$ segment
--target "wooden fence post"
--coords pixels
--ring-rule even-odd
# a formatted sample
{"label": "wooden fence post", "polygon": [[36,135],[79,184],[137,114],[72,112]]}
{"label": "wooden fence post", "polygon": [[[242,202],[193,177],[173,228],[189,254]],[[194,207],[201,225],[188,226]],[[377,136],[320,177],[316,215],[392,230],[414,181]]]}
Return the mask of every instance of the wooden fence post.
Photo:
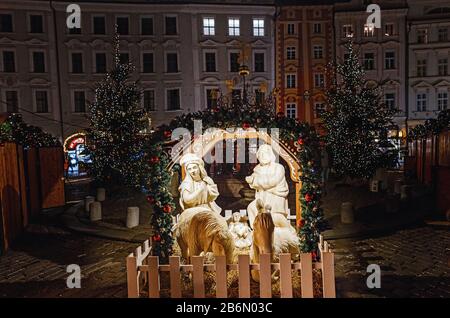
{"label": "wooden fence post", "polygon": [[238,255],[238,268],[239,290],[239,298],[250,298],[250,260],[249,255]]}
{"label": "wooden fence post", "polygon": [[138,298],[139,296],[138,283],[137,262],[137,258],[131,253],[126,259],[127,276],[128,298]]}
{"label": "wooden fence post", "polygon": [[313,287],[312,264],[312,258],[310,253],[301,253],[300,256],[301,278],[301,284],[302,298],[312,298],[314,297],[313,292]]}
{"label": "wooden fence post", "polygon": [[226,256],[217,256],[215,257],[216,265],[216,297],[219,298],[227,298],[227,271]]}
{"label": "wooden fence post", "polygon": [[293,294],[292,293],[292,273],[291,258],[291,254],[284,254],[284,253],[279,255],[280,269],[280,294],[281,298],[292,298]]}
{"label": "wooden fence post", "polygon": [[322,252],[322,264],[321,262],[322,267],[323,289],[323,298],[335,298],[336,296],[335,284],[334,261],[334,253],[330,252]]}
{"label": "wooden fence post", "polygon": [[152,298],[158,298],[160,297],[159,266],[159,257],[157,256],[149,256],[148,259],[148,271],[149,279],[148,277],[149,287],[149,297]]}
{"label": "wooden fence post", "polygon": [[180,271],[180,257],[178,256],[170,256],[169,258],[170,272],[170,282],[171,298],[181,298],[181,292]]}
{"label": "wooden fence post", "polygon": [[194,298],[205,298],[205,293],[204,278],[203,273],[204,275],[203,267],[204,261],[204,257],[202,256],[192,256],[191,259],[193,267],[193,282],[194,294]]}
{"label": "wooden fence post", "polygon": [[263,298],[271,298],[272,296],[272,287],[271,276],[272,272],[271,267],[271,254],[261,254],[260,257],[260,271],[259,275],[260,279],[260,297]]}

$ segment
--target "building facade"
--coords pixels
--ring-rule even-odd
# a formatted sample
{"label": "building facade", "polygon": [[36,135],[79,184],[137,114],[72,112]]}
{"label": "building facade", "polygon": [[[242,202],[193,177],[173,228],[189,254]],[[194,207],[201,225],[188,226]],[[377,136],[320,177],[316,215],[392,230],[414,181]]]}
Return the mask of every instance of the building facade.
{"label": "building facade", "polygon": [[325,90],[331,80],[327,75],[327,65],[333,61],[334,51],[333,7],[330,3],[322,5],[288,5],[280,6],[277,13],[276,32],[276,85],[279,91],[279,97],[277,101],[277,111],[282,112],[289,117],[297,118],[302,121],[318,124],[320,120],[318,114],[325,104]]}
{"label": "building facade", "polygon": [[187,1],[176,1],[166,4],[136,1],[130,4],[123,1],[97,2],[78,2],[81,10],[81,29],[69,29],[66,25],[68,1],[15,1],[5,0],[0,3],[0,94],[2,101],[0,111],[21,112],[26,122],[42,127],[55,135],[66,137],[87,128],[88,103],[93,99],[95,85],[113,65],[112,46],[116,24],[120,39],[121,59],[131,61],[137,68],[131,79],[139,80],[142,90],[142,106],[151,112],[153,128],[185,112],[191,112],[214,107],[216,92],[219,88],[224,94],[237,94],[243,90],[238,74],[239,64],[247,64],[251,72],[249,78],[252,91],[264,87],[266,92],[274,87],[273,17],[275,9],[271,1],[244,1],[221,1],[216,4],[191,4]]}
{"label": "building facade", "polygon": [[409,0],[408,25],[408,58],[409,62],[408,77],[408,89],[410,105],[409,110],[409,125],[412,126],[422,123],[429,118],[435,118],[439,111],[449,108],[450,82],[449,66],[450,50],[450,3],[444,0],[438,1],[431,0],[426,2],[414,0]]}
{"label": "building facade", "polygon": [[[403,129],[406,125],[407,113],[407,90],[406,61],[405,57],[407,44],[406,31],[407,5],[405,0],[376,1],[353,0],[348,2],[335,5],[336,54],[336,60],[343,60],[346,54],[345,45],[349,39],[353,40],[359,53],[360,60],[366,71],[366,79],[375,83],[386,82],[383,86],[384,103],[398,111],[395,115],[394,120],[399,129]],[[367,21],[370,14],[366,11],[368,5],[373,2],[380,6],[380,28],[371,26],[371,21]]]}

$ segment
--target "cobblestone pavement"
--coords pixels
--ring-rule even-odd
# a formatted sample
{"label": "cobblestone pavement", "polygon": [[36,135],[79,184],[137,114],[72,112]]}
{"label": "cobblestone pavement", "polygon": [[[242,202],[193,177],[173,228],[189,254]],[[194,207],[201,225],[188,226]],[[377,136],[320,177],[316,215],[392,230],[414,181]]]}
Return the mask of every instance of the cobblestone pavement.
{"label": "cobblestone pavement", "polygon": [[[393,234],[381,237],[358,240],[339,240],[331,243],[335,252],[335,260],[337,297],[439,297],[450,298],[450,232],[447,228],[441,229],[423,225],[418,227],[399,231]],[[378,264],[381,269],[381,289],[369,289],[366,284],[367,277],[373,272],[367,273],[366,269],[369,264]]]}
{"label": "cobblestone pavement", "polygon": [[[125,256],[134,249],[136,244],[114,241],[70,233],[62,230],[57,230],[49,233],[28,233],[5,255],[0,257],[0,297],[126,297]],[[449,268],[450,244],[450,232],[446,229],[440,229],[427,226],[403,230],[383,237],[358,240],[343,240],[331,242],[336,255],[335,261],[337,293],[339,297],[450,297],[450,272]],[[380,265],[382,273],[381,280],[381,288],[369,290],[366,286],[366,266],[373,263]],[[81,289],[67,289],[66,282],[68,275],[65,268],[70,264],[80,264],[82,274]]]}
{"label": "cobblestone pavement", "polygon": [[[56,234],[45,235],[39,234],[26,234],[16,246],[5,255],[0,256],[0,297],[126,297],[126,283],[125,258],[136,246],[132,243],[113,241],[64,232]],[[69,289],[66,285],[66,281],[69,274],[65,270],[69,264],[78,264],[81,269],[81,289]]]}

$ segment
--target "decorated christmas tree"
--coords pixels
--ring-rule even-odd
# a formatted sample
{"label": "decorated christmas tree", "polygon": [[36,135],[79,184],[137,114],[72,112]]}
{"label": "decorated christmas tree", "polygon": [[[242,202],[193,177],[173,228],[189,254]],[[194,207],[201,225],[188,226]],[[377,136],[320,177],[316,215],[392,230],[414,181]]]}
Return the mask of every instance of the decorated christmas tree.
{"label": "decorated christmas tree", "polygon": [[358,59],[358,52],[354,50],[353,42],[346,43],[347,57],[344,61],[337,64],[333,69],[333,77],[337,79],[337,83],[327,91],[328,106],[322,114],[326,135],[327,144],[335,171],[340,177],[359,178],[371,179],[377,168],[393,166],[397,153],[388,140],[388,128],[392,123],[392,117],[396,110],[388,107],[380,101],[381,93],[381,84],[374,85],[365,80],[365,72]]}
{"label": "decorated christmas tree", "polygon": [[144,137],[139,133],[145,129],[145,124],[142,120],[144,113],[139,104],[140,98],[140,91],[136,82],[128,79],[135,69],[131,62],[122,63],[120,59],[119,46],[119,37],[116,32],[114,44],[114,68],[106,74],[105,78],[95,86],[95,99],[90,105],[90,128],[88,134],[88,142],[93,161],[91,169],[96,180],[107,185],[123,185],[133,188],[139,188],[142,182],[145,162],[144,149]]}

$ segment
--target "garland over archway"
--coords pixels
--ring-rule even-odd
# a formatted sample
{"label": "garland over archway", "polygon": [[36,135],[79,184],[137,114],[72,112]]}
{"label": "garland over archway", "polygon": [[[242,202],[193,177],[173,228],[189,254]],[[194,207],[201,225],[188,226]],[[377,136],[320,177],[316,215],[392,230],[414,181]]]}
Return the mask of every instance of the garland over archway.
{"label": "garland over archway", "polygon": [[247,129],[251,127],[256,129],[265,128],[270,132],[270,128],[278,128],[280,141],[297,148],[297,159],[301,168],[301,178],[302,185],[300,199],[302,210],[302,219],[297,223],[298,233],[300,240],[300,248],[302,252],[311,252],[314,258],[317,254],[320,233],[323,229],[324,223],[323,211],[321,207],[322,190],[321,185],[320,150],[320,138],[314,129],[308,124],[286,117],[281,113],[274,115],[262,108],[242,111],[232,111],[223,107],[194,113],[184,114],[172,120],[170,124],[161,126],[151,135],[147,153],[149,162],[148,171],[149,178],[143,183],[142,190],[147,194],[147,200],[153,207],[153,213],[151,221],[154,231],[152,241],[154,254],[166,259],[172,252],[173,239],[171,231],[172,223],[171,214],[176,207],[170,191],[171,173],[167,168],[171,160],[168,145],[171,140],[172,130],[182,127],[194,132],[194,120],[202,120],[203,129],[214,128],[224,129],[234,127]]}

